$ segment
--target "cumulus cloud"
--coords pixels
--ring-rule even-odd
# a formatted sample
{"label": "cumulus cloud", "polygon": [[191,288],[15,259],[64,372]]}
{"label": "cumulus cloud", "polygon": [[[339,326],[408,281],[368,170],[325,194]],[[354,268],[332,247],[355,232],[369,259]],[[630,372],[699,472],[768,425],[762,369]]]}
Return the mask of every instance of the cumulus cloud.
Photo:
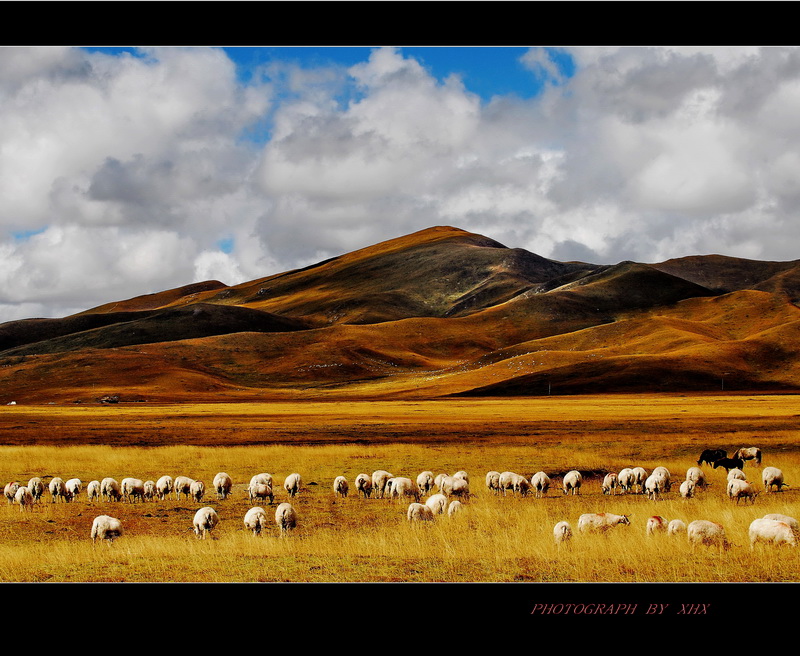
{"label": "cumulus cloud", "polygon": [[117,56],[66,48],[3,48],[0,58],[0,321],[19,318],[28,312],[55,317],[110,301],[213,278],[233,284],[294,268],[432,225],[452,224],[549,257],[611,263],[627,259],[650,262],[691,254],[715,252],[762,259],[794,259],[800,200],[800,49],[794,48],[567,48],[555,55],[573,58],[574,73],[559,65],[552,50],[533,48],[520,61],[543,86],[539,94],[480,98],[469,90],[469,81],[454,75],[441,79],[398,48],[378,48],[353,67],[303,67],[278,61],[267,62],[244,85],[226,52],[212,48],[158,48]]}

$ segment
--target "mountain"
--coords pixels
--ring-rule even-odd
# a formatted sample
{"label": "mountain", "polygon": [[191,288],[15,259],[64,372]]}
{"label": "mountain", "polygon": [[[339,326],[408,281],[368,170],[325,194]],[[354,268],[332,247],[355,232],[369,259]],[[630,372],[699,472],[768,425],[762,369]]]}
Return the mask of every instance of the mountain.
{"label": "mountain", "polygon": [[60,319],[30,319],[0,324],[0,402],[87,402],[112,394],[124,401],[204,401],[267,398],[414,398],[453,395],[502,395],[639,391],[794,390],[800,387],[800,362],[793,347],[800,335],[800,262],[763,262],[712,255],[681,258],[653,264],[626,262],[612,265],[554,261],[457,228],[440,226],[393,239],[299,269],[231,286],[211,280],[103,305]]}

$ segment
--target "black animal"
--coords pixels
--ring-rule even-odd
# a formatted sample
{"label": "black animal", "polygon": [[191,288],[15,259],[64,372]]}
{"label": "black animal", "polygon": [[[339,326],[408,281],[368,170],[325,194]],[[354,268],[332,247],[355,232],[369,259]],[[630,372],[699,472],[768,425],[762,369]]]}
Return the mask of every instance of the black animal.
{"label": "black animal", "polygon": [[700,465],[704,462],[708,464],[712,464],[719,459],[727,457],[727,451],[723,449],[705,449],[701,454],[697,464]]}
{"label": "black animal", "polygon": [[739,469],[743,469],[744,465],[744,461],[739,458],[730,458],[724,457],[717,460],[713,463],[713,468],[724,467],[728,473],[732,469],[738,468]]}

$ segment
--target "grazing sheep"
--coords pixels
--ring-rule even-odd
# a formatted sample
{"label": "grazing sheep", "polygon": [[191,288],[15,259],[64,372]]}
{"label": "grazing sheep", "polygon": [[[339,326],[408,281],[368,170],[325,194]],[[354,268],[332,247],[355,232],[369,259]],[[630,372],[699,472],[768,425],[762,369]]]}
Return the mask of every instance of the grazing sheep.
{"label": "grazing sheep", "polygon": [[652,516],[648,518],[646,525],[646,535],[650,536],[661,533],[666,533],[668,526],[668,522],[663,516]]}
{"label": "grazing sheep", "polygon": [[646,493],[644,488],[647,477],[648,479],[648,474],[646,470],[642,467],[634,467],[632,470],[634,477],[634,485],[639,485],[639,492],[642,494]]}
{"label": "grazing sheep", "polygon": [[82,481],[77,478],[73,478],[65,481],[65,487],[69,495],[69,500],[71,501],[78,496],[82,488]]}
{"label": "grazing sheep", "polygon": [[618,485],[618,476],[615,472],[611,472],[606,474],[601,485],[602,492],[606,495],[613,495]]}
{"label": "grazing sheep", "polygon": [[531,488],[531,483],[523,476],[516,473],[512,481],[512,488],[515,495],[518,494],[523,497],[527,496]]}
{"label": "grazing sheep", "polygon": [[743,447],[734,452],[733,458],[738,458],[744,461],[755,459],[756,463],[760,466],[762,458],[762,453],[760,448],[756,447]]}
{"label": "grazing sheep", "polygon": [[184,499],[189,499],[191,495],[191,486],[194,481],[190,478],[185,476],[177,476],[174,480],[173,487],[176,500],[180,500],[181,495],[184,495]]}
{"label": "grazing sheep", "polygon": [[514,481],[517,476],[519,476],[515,473],[510,471],[505,471],[500,474],[499,479],[499,489],[502,490],[504,497],[507,490],[514,490]]}
{"label": "grazing sheep", "polygon": [[499,493],[500,489],[500,473],[495,471],[489,471],[486,475],[485,481],[487,489],[495,494]]}
{"label": "grazing sheep", "polygon": [[578,522],[578,530],[582,532],[593,532],[595,531],[604,532],[613,527],[620,525],[629,525],[630,521],[628,515],[619,515],[608,513],[587,513],[580,516]]}
{"label": "grazing sheep", "polygon": [[372,488],[376,498],[384,498],[387,483],[390,478],[393,478],[393,474],[384,470],[375,470],[372,475]]}
{"label": "grazing sheep", "polygon": [[105,501],[121,501],[122,497],[121,489],[119,484],[114,478],[106,477],[100,482],[100,491]]}
{"label": "grazing sheep", "polygon": [[57,502],[58,499],[62,499],[65,502],[69,502],[71,497],[71,496],[67,489],[64,481],[59,477],[54,477],[50,482],[48,487],[51,495],[51,503]]}
{"label": "grazing sheep", "polygon": [[662,466],[657,466],[653,471],[651,475],[660,476],[664,482],[664,491],[668,493],[671,489],[671,474],[667,468]]}
{"label": "grazing sheep", "polygon": [[465,471],[461,470],[453,474],[453,478],[460,479],[465,481],[469,484],[469,480],[468,473]]}
{"label": "grazing sheep", "polygon": [[146,501],[154,501],[156,494],[156,486],[155,482],[151,480],[144,481],[144,492],[143,499]]}
{"label": "grazing sheep", "polygon": [[[467,479],[453,476],[443,481],[443,486],[442,493],[449,497],[457,497],[461,499],[467,499],[470,495],[469,483]],[[515,482],[519,485],[519,479]],[[517,491],[516,486],[514,491]]]}
{"label": "grazing sheep", "polygon": [[728,482],[733,479],[746,480],[746,476],[742,470],[738,468],[734,468],[727,472],[727,480]]}
{"label": "grazing sheep", "polygon": [[720,524],[706,520],[695,520],[688,525],[687,532],[687,537],[693,552],[697,545],[701,544],[705,546],[718,546],[720,551],[729,549],[732,545],[727,539],[725,532],[724,527]]}
{"label": "grazing sheep", "polygon": [[297,516],[295,511],[291,504],[284,502],[277,507],[275,515],[275,521],[280,530],[280,533],[282,537],[286,535],[289,530],[296,528],[297,522]]}
{"label": "grazing sheep", "polygon": [[387,489],[392,499],[413,498],[415,502],[420,502],[420,494],[416,485],[411,479],[403,477],[396,477],[391,479],[391,483],[387,483]]}
{"label": "grazing sheep", "polygon": [[766,519],[771,519],[779,521],[788,524],[796,533],[800,533],[800,525],[798,522],[798,520],[793,517],[782,514],[776,513],[771,513],[769,514],[765,514],[763,518]]}
{"label": "grazing sheep", "polygon": [[535,491],[536,498],[540,498],[546,496],[547,493],[551,484],[551,480],[545,472],[539,471],[534,474],[531,478],[531,486]]}
{"label": "grazing sheep", "polygon": [[18,482],[14,481],[8,483],[4,488],[4,493],[8,503],[13,504],[16,493],[20,486]]}
{"label": "grazing sheep", "polygon": [[259,483],[251,483],[248,488],[248,495],[251,503],[259,500],[265,502],[268,498],[270,506],[274,501],[274,494],[271,486],[263,483]]}
{"label": "grazing sheep", "polygon": [[197,537],[204,539],[216,527],[219,522],[219,517],[214,508],[208,506],[199,509],[194,515],[193,524],[193,529]]}
{"label": "grazing sheep", "polygon": [[123,534],[122,524],[120,520],[107,515],[99,515],[93,521],[90,536],[94,544],[99,539],[106,540],[107,544],[111,544],[114,540]]}
{"label": "grazing sheep", "polygon": [[737,479],[733,479],[728,483],[727,494],[731,500],[735,499],[737,504],[743,499],[748,500],[753,503],[758,493],[750,482]]}
{"label": "grazing sheep", "polygon": [[163,501],[173,493],[174,489],[174,482],[171,476],[165,475],[160,477],[156,483],[156,492],[159,499]]}
{"label": "grazing sheep", "polygon": [[273,487],[273,478],[271,474],[264,472],[253,476],[250,481],[250,485],[258,483],[259,484],[264,484]]}
{"label": "grazing sheep", "polygon": [[694,481],[690,480],[686,480],[681,483],[679,489],[680,495],[684,498],[693,498],[695,493],[696,485]]}
{"label": "grazing sheep", "polygon": [[144,502],[144,482],[140,479],[129,477],[127,477],[122,480],[121,485],[123,501],[130,503],[137,501]]}
{"label": "grazing sheep", "polygon": [[570,524],[566,521],[559,521],[554,527],[553,532],[555,543],[560,546],[565,543],[571,540],[573,536],[573,532]]}
{"label": "grazing sheep", "polygon": [[333,485],[333,489],[334,493],[339,495],[343,497],[347,497],[349,490],[349,485],[345,477],[340,475],[335,478]]}
{"label": "grazing sheep", "polygon": [[667,530],[668,536],[674,536],[686,533],[687,529],[686,524],[682,520],[678,519],[674,519],[669,522]]}
{"label": "grazing sheep", "polygon": [[26,487],[28,488],[32,495],[35,502],[40,502],[45,489],[41,478],[37,477],[32,477],[29,481]]}
{"label": "grazing sheep", "polygon": [[291,473],[285,480],[283,486],[290,498],[294,498],[299,492],[301,488],[301,476],[297,473]]}
{"label": "grazing sheep", "polygon": [[193,499],[197,502],[201,502],[204,497],[205,491],[205,483],[201,480],[194,480],[190,486],[190,494]]}
{"label": "grazing sheep", "polygon": [[751,550],[753,550],[757,542],[761,542],[778,546],[785,544],[793,547],[797,546],[796,534],[790,525],[778,520],[766,518],[754,519],[749,526],[749,537]]}
{"label": "grazing sheep", "polygon": [[262,507],[252,507],[246,512],[244,519],[244,524],[247,529],[252,531],[254,536],[258,536],[267,526],[268,519],[266,513]]}
{"label": "grazing sheep", "polygon": [[32,511],[34,500],[33,496],[27,487],[22,486],[17,489],[14,499],[17,504],[20,504],[20,512],[28,510]]}
{"label": "grazing sheep", "polygon": [[633,487],[636,483],[636,476],[631,468],[624,468],[618,473],[617,478],[618,484],[622,492],[627,494],[633,491]]}
{"label": "grazing sheep", "polygon": [[778,492],[782,492],[783,487],[789,487],[784,481],[784,476],[782,471],[775,467],[769,466],[771,467],[765,467],[762,472],[762,479],[765,491],[767,493],[771,492],[773,486],[776,487]]}
{"label": "grazing sheep", "polygon": [[212,482],[218,499],[223,500],[227,499],[231,491],[233,484],[232,478],[226,472],[220,472],[215,475]]}
{"label": "grazing sheep", "polygon": [[87,496],[89,501],[99,501],[101,494],[101,485],[99,480],[93,480],[88,483],[86,488]]}
{"label": "grazing sheep", "polygon": [[356,489],[358,494],[362,494],[365,499],[370,497],[372,490],[372,481],[370,477],[365,473],[361,473],[356,477],[355,482]]}
{"label": "grazing sheep", "polygon": [[575,495],[579,494],[583,479],[581,474],[576,470],[570,470],[564,477],[562,483],[563,493],[566,495],[570,494]]}
{"label": "grazing sheep", "polygon": [[438,493],[431,496],[426,500],[425,504],[436,514],[443,514],[447,505],[448,499],[444,494]]}
{"label": "grazing sheep", "polygon": [[434,521],[434,513],[429,506],[416,502],[412,502],[408,507],[407,512],[407,518],[409,522]]}
{"label": "grazing sheep", "polygon": [[416,483],[421,495],[426,495],[430,493],[434,486],[434,474],[430,471],[423,471],[417,476]]}
{"label": "grazing sheep", "polygon": [[453,499],[450,503],[448,507],[447,513],[449,517],[452,517],[463,509],[463,504],[457,499]]}
{"label": "grazing sheep", "polygon": [[448,478],[448,474],[444,473],[439,473],[441,474],[436,475],[434,479],[434,485],[440,493],[442,490],[442,483],[444,479]]}
{"label": "grazing sheep", "polygon": [[694,482],[695,486],[703,489],[708,486],[708,483],[705,475],[703,471],[700,467],[693,466],[688,469],[686,475],[686,480]]}

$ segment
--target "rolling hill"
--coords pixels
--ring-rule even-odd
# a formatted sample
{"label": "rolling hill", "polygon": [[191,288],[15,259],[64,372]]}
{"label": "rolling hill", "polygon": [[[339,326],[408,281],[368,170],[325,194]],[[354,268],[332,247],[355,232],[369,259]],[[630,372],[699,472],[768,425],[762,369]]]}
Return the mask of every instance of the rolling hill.
{"label": "rolling hill", "polygon": [[800,360],[795,354],[800,332],[800,262],[765,262],[712,255],[686,257],[653,264],[626,262],[612,265],[554,261],[454,227],[434,227],[291,271],[231,286],[211,280],[100,306],[61,319],[30,319],[0,324],[0,402],[90,402],[112,395],[124,401],[192,401],[323,398],[431,398],[452,395],[529,395],[574,393],[716,391],[793,391],[800,388]]}

